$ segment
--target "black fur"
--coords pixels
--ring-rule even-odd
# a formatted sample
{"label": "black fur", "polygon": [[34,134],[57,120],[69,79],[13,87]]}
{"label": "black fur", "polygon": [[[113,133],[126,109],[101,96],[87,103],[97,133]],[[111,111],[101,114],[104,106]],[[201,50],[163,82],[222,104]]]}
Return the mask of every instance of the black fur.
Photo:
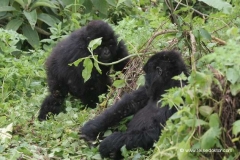
{"label": "black fur", "polygon": [[138,147],[141,147],[146,150],[150,149],[153,145],[154,142],[158,140],[161,133],[161,131],[167,120],[172,114],[176,112],[175,108],[168,109],[170,108],[168,106],[162,107],[158,102],[167,89],[174,87],[181,87],[180,82],[171,78],[182,73],[188,74],[187,69],[179,53],[172,51],[163,51],[152,56],[145,65],[143,69],[146,73],[145,80],[145,86],[141,87],[129,94],[125,94],[122,99],[95,118],[86,123],[80,130],[82,138],[88,141],[92,141],[96,139],[97,135],[101,132],[104,132],[107,128],[116,124],[125,117],[130,115],[134,115],[133,119],[128,124],[126,132],[116,132],[104,139],[100,144],[99,150],[102,157],[109,157],[113,159],[120,159],[122,158],[120,149],[124,144],[128,150]]}
{"label": "black fur", "polygon": [[[106,23],[97,19],[96,21],[92,21],[86,26],[74,32],[65,39],[58,43],[47,60],[46,65],[47,73],[47,77],[50,94],[45,99],[42,104],[38,118],[41,120],[45,120],[48,112],[56,114],[64,110],[63,103],[64,103],[64,99],[67,95],[69,93],[78,98],[85,104],[89,107],[95,108],[99,96],[107,91],[107,85],[111,84],[109,76],[107,74],[112,66],[107,66],[99,65],[102,71],[100,75],[94,67],[92,71],[91,77],[85,84],[82,76],[83,66],[81,62],[77,67],[73,66],[69,66],[69,64],[81,58],[91,55],[87,48],[90,41],[97,38],[102,37],[102,43],[99,47],[94,50],[94,54],[98,54],[98,60],[105,63],[109,63],[120,59],[129,56],[125,46],[123,40],[118,43],[117,38],[112,28]],[[113,68],[117,71],[121,71],[124,67],[128,61],[126,60],[114,65]]]}

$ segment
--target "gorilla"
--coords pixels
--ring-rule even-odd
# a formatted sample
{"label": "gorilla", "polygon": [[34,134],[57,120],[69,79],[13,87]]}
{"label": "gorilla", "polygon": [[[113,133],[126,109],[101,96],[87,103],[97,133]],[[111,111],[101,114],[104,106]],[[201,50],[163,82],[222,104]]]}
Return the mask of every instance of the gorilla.
{"label": "gorilla", "polygon": [[[176,108],[167,106],[162,107],[159,101],[165,92],[172,87],[181,87],[181,82],[173,79],[172,78],[182,73],[188,76],[187,68],[180,54],[175,51],[162,51],[152,56],[143,67],[145,73],[145,85],[136,90],[131,93],[125,94],[119,101],[92,120],[88,121],[80,130],[80,137],[89,142],[96,140],[98,134],[107,130],[107,128],[119,123],[123,118],[132,115],[134,115],[132,119],[127,126],[127,130],[124,132],[115,132],[101,141],[99,148],[99,150],[102,157],[109,157],[116,160],[122,158],[121,151],[121,147],[125,145],[128,150],[139,147],[147,150],[153,147],[154,142],[158,141],[162,129],[169,117],[177,111]],[[187,82],[182,82],[184,84]]]}
{"label": "gorilla", "polygon": [[[98,102],[98,96],[106,92],[108,88],[107,86],[111,84],[110,77],[107,75],[112,66],[98,65],[103,73],[101,75],[96,68],[93,68],[90,79],[84,83],[84,80],[82,76],[82,72],[84,68],[82,61],[77,67],[68,65],[81,58],[87,57],[91,55],[88,49],[89,42],[94,39],[102,37],[102,41],[101,45],[94,50],[94,54],[98,56],[98,61],[106,63],[110,63],[118,60],[128,56],[128,52],[125,45],[123,41],[118,42],[117,37],[111,27],[107,23],[100,20],[95,20],[90,22],[87,26],[85,26],[80,29],[75,31],[71,34],[65,39],[59,42],[53,50],[46,62],[47,78],[50,94],[46,97],[41,106],[38,118],[40,120],[45,120],[49,112],[56,114],[64,110],[63,104],[64,100],[68,93],[72,95],[81,100],[82,103],[92,108],[96,107],[96,103]],[[114,71],[121,71],[128,62],[128,59],[123,61],[114,65],[113,66]]]}

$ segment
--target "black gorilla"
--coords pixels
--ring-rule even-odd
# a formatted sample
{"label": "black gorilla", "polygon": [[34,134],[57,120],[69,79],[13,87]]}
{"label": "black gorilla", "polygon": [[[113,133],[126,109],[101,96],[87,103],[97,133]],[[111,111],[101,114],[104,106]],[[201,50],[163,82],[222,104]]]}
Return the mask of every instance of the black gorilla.
{"label": "black gorilla", "polygon": [[[106,66],[100,65],[100,69],[103,71],[101,75],[94,67],[92,71],[91,77],[85,84],[82,76],[83,66],[81,62],[78,66],[69,66],[69,64],[81,58],[91,55],[87,48],[91,40],[102,37],[102,42],[100,46],[94,50],[94,54],[98,55],[98,60],[105,63],[109,63],[123,58],[129,55],[123,41],[120,41],[118,44],[117,37],[113,30],[108,24],[104,22],[99,20],[94,20],[96,21],[91,21],[88,25],[74,32],[67,38],[58,43],[46,61],[47,77],[50,94],[45,99],[42,104],[38,118],[41,120],[45,120],[48,112],[52,113],[57,114],[65,108],[62,105],[66,96],[69,93],[78,98],[85,104],[90,107],[94,108],[98,100],[98,96],[106,92],[107,90],[107,85],[110,85],[110,79],[107,74],[112,66]],[[121,71],[129,60],[125,60],[115,65],[114,64],[113,69],[117,71]]]}
{"label": "black gorilla", "polygon": [[90,141],[95,140],[99,133],[105,131],[109,127],[119,122],[125,117],[130,115],[134,115],[133,119],[128,124],[126,132],[115,132],[103,140],[100,145],[99,150],[102,157],[109,157],[115,159],[120,159],[122,158],[120,149],[124,144],[129,151],[131,148],[141,147],[146,150],[150,149],[153,145],[153,143],[159,139],[159,136],[164,125],[167,120],[176,110],[173,106],[170,110],[168,106],[162,107],[158,102],[167,89],[174,87],[181,87],[180,82],[171,78],[173,77],[182,73],[182,72],[187,75],[187,69],[179,53],[172,51],[163,51],[152,56],[148,61],[143,68],[146,74],[145,77],[145,85],[129,94],[125,94],[122,99],[95,118],[86,123],[80,130],[81,138]]}

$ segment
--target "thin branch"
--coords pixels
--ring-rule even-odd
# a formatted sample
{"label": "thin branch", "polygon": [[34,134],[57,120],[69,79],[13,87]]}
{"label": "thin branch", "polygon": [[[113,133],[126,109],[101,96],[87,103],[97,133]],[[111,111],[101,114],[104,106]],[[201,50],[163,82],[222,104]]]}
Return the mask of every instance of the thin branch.
{"label": "thin branch", "polygon": [[223,40],[214,36],[211,36],[211,38],[215,41],[216,41],[221,45],[226,45],[226,42]]}
{"label": "thin branch", "polygon": [[191,47],[192,51],[191,58],[192,70],[196,70],[195,58],[196,50],[196,40],[192,32],[193,31],[189,31],[190,39],[191,43]]}
{"label": "thin branch", "polygon": [[149,47],[153,41],[157,36],[169,33],[176,33],[179,31],[177,30],[162,30],[164,31],[156,32],[148,41],[146,47],[144,50],[144,52],[148,50]]}
{"label": "thin branch", "polygon": [[35,28],[37,31],[38,32],[44,35],[49,36],[52,34],[44,30],[37,26],[35,26]]}
{"label": "thin branch", "polygon": [[[200,12],[200,11],[197,10],[193,8],[190,9],[192,10],[200,15],[204,17],[205,20],[205,17],[208,17],[208,15]],[[187,5],[182,3],[177,1],[178,0],[174,0],[175,2],[183,6],[188,7],[190,6]]]}

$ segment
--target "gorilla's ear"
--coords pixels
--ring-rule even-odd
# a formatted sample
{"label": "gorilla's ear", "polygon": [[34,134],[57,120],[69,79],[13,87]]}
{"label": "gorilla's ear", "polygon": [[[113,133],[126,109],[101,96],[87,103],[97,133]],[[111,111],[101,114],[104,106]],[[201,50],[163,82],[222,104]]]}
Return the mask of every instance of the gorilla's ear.
{"label": "gorilla's ear", "polygon": [[161,67],[157,66],[156,69],[159,77],[160,76],[161,76],[163,71],[162,71]]}

